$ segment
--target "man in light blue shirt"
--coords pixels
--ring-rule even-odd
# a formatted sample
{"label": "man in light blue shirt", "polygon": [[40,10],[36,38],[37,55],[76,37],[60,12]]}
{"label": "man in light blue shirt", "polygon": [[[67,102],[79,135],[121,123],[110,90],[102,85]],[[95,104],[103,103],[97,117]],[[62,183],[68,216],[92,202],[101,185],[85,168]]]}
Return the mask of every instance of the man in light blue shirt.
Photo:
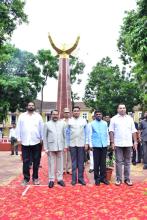
{"label": "man in light blue shirt", "polygon": [[100,185],[100,181],[101,182],[107,185],[110,183],[108,182],[110,181],[106,180],[106,161],[107,147],[109,143],[109,140],[108,127],[106,122],[102,120],[102,114],[100,111],[96,110],[94,114],[95,115],[95,119],[92,123],[91,121],[90,131],[89,136],[90,134],[89,141],[89,147],[93,149],[94,167],[94,173],[95,185]]}

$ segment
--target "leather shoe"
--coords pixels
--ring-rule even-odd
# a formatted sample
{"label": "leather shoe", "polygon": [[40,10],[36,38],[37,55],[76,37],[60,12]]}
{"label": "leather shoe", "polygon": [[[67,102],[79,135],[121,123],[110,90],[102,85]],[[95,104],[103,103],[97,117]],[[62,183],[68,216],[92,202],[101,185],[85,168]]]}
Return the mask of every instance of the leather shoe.
{"label": "leather shoe", "polygon": [[109,185],[110,183],[107,179],[104,179],[100,181],[106,185]]}
{"label": "leather shoe", "polygon": [[86,185],[85,181],[83,180],[78,180],[78,183],[82,185]]}
{"label": "leather shoe", "polygon": [[132,186],[133,184],[131,180],[130,179],[126,180],[128,179],[124,180],[124,183],[128,185],[128,186]]}
{"label": "leather shoe", "polygon": [[73,185],[76,185],[76,181],[72,181],[71,184],[71,185],[75,186]]}
{"label": "leather shoe", "polygon": [[60,186],[65,187],[65,184],[63,180],[61,180],[57,182]]}
{"label": "leather shoe", "polygon": [[50,181],[48,185],[49,188],[52,188],[54,186],[54,182],[52,181]]}
{"label": "leather shoe", "polygon": [[89,173],[91,173],[95,170],[93,169],[91,169],[90,168]]}
{"label": "leather shoe", "polygon": [[100,180],[96,180],[95,183],[96,186],[100,185]]}

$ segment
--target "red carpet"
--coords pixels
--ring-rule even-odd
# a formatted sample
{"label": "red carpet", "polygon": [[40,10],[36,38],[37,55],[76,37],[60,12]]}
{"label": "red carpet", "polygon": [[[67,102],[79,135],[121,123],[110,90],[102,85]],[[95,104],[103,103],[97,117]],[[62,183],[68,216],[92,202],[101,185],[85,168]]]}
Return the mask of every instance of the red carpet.
{"label": "red carpet", "polygon": [[[119,187],[112,184],[108,186],[102,184],[99,186],[95,186],[88,184],[85,186],[77,185],[73,187],[69,184],[68,184],[71,180],[71,176],[65,174],[65,181],[68,185],[64,188],[56,185],[54,188],[50,189],[46,186],[47,182],[47,174],[46,159],[42,163],[43,168],[40,171],[40,177],[43,185],[39,186],[35,186],[31,185],[25,193],[26,187],[21,187],[20,184],[22,177],[19,177],[8,186],[6,187],[0,187],[0,220],[7,220],[11,219],[22,220],[68,220],[126,220],[147,220],[147,183],[136,183],[133,187],[129,187],[123,184]],[[22,196],[23,191],[24,195]]]}

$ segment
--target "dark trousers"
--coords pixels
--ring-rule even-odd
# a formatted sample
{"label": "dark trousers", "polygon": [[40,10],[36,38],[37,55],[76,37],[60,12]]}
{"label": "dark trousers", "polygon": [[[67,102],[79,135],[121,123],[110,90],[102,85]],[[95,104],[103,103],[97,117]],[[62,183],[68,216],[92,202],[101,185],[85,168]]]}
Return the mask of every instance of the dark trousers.
{"label": "dark trousers", "polygon": [[137,159],[136,156],[136,149],[135,151],[133,147],[132,161],[134,163],[139,162],[140,163],[141,162],[142,152],[141,145],[142,144],[138,143],[137,150]]}
{"label": "dark trousers", "polygon": [[93,147],[93,151],[94,167],[94,177],[95,181],[100,180],[104,180],[106,177],[106,159],[107,151],[107,147]]}
{"label": "dark trousers", "polygon": [[31,155],[32,155],[33,168],[33,172],[32,179],[35,180],[33,179],[38,179],[38,171],[40,162],[41,148],[40,142],[39,144],[28,146],[26,146],[22,145],[22,151],[23,167],[23,171],[24,179],[28,181],[30,180],[30,168],[29,170]]}
{"label": "dark trousers", "polygon": [[143,162],[146,168],[147,166],[147,141],[142,141],[143,153]]}
{"label": "dark trousers", "polygon": [[78,181],[83,181],[84,177],[83,178],[84,170],[84,164],[85,148],[83,147],[70,147],[70,151],[72,164],[72,181],[77,182],[77,169],[78,171]]}
{"label": "dark trousers", "polygon": [[14,152],[17,156],[18,154],[18,145],[15,143],[11,143],[11,154],[14,155]]}
{"label": "dark trousers", "polygon": [[18,154],[18,148],[17,139],[13,137],[11,137],[11,154],[14,155],[14,151],[17,156]]}

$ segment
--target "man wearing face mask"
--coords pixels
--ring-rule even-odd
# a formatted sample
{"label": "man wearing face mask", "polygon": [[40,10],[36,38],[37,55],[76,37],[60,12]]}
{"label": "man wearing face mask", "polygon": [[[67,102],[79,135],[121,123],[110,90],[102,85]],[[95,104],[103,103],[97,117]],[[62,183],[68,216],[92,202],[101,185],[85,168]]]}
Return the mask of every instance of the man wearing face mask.
{"label": "man wearing face mask", "polygon": [[143,169],[147,169],[147,110],[144,114],[144,120],[141,121],[139,128],[140,132],[139,132],[141,137],[140,138],[142,142],[143,154],[143,162],[144,164]]}
{"label": "man wearing face mask", "polygon": [[66,145],[65,140],[65,130],[66,126],[63,120],[59,120],[59,115],[58,110],[53,110],[51,114],[51,120],[46,123],[45,123],[43,135],[44,148],[46,153],[48,157],[48,164],[49,178],[49,182],[48,187],[51,188],[54,186],[55,176],[55,171],[56,169],[57,177],[57,183],[64,188],[65,184],[63,180],[63,151]]}
{"label": "man wearing face mask", "polygon": [[89,142],[90,148],[94,149],[93,150],[94,166],[94,173],[95,185],[100,185],[101,182],[107,185],[109,185],[109,181],[106,178],[106,161],[107,147],[109,142],[109,138],[107,122],[102,120],[102,114],[100,111],[96,110],[94,114],[95,118],[96,119],[92,122],[91,123],[89,137],[90,135],[89,139],[90,143]]}
{"label": "man wearing face mask", "polygon": [[27,107],[27,111],[23,113],[19,116],[16,131],[17,135],[17,139],[19,143],[22,147],[23,170],[24,180],[22,181],[22,185],[24,185],[24,186],[28,184],[30,180],[30,167],[29,169],[30,163],[30,158],[32,154],[33,165],[33,169],[32,180],[35,186],[40,184],[38,177],[38,171],[40,162],[43,134],[43,121],[41,115],[36,112],[35,111],[35,105],[33,102],[29,102]]}

